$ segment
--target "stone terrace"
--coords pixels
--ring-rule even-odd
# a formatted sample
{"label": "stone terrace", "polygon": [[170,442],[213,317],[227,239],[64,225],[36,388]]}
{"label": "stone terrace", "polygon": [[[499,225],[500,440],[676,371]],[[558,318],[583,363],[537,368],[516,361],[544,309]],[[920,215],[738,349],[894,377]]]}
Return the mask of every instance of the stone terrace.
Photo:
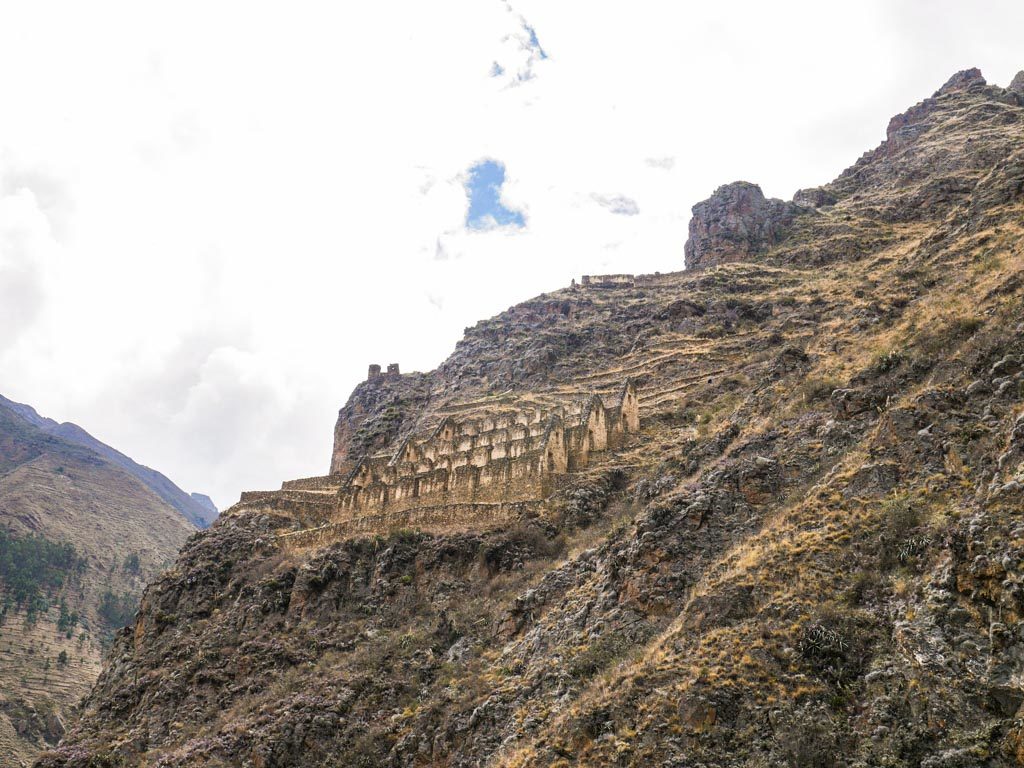
{"label": "stone terrace", "polygon": [[357,533],[381,532],[406,527],[441,529],[485,526],[534,507],[553,493],[562,477],[588,467],[592,455],[617,447],[639,430],[639,400],[635,384],[629,379],[621,387],[616,403],[608,407],[597,394],[567,405],[554,405],[525,400],[500,409],[472,408],[445,416],[433,429],[404,438],[394,451],[365,457],[346,473],[284,482],[281,491],[244,493],[230,514],[246,511],[287,512],[304,527],[284,536],[295,543],[310,543]]}

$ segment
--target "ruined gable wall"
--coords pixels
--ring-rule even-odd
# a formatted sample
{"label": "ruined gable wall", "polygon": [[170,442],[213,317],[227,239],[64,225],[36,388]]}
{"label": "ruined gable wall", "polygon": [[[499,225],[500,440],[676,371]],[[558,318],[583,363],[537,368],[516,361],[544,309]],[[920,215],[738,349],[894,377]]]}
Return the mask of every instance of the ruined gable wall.
{"label": "ruined gable wall", "polygon": [[[639,404],[634,383],[626,381],[616,406],[606,407],[599,396],[593,395],[577,403],[566,417],[562,406],[544,413],[537,409],[485,414],[461,420],[448,416],[425,437],[408,436],[392,454],[382,453],[364,458],[346,474],[290,481],[278,492],[242,494],[245,508],[287,512],[308,528],[337,525],[336,530],[373,530],[373,520],[388,521],[382,525],[418,524],[431,509],[441,526],[453,524],[450,510],[469,510],[479,507],[485,519],[495,508],[508,509],[510,505],[539,502],[549,497],[567,474],[587,468],[593,454],[621,445],[627,435],[639,428]],[[472,527],[474,518],[470,514],[462,524]]]}

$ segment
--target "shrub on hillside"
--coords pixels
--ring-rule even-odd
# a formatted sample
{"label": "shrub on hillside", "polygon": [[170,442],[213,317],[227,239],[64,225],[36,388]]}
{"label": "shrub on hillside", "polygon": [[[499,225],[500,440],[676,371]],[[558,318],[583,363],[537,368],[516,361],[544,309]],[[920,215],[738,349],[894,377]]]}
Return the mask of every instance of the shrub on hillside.
{"label": "shrub on hillside", "polygon": [[0,583],[6,604],[14,603],[18,608],[25,608],[32,616],[49,608],[47,599],[67,584],[77,581],[85,567],[85,562],[70,543],[56,543],[39,536],[18,537],[7,528],[0,528]]}

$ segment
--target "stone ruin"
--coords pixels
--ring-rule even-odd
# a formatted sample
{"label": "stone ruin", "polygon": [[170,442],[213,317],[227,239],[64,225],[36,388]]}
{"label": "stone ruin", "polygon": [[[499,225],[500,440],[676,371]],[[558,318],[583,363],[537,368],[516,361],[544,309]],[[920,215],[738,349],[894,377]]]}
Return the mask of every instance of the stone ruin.
{"label": "stone ruin", "polygon": [[578,287],[574,278],[572,281],[570,288],[597,289],[634,288],[655,286],[659,284],[662,277],[661,273],[657,273],[645,275],[623,274],[583,275]]}
{"label": "stone ruin", "polygon": [[280,491],[244,493],[234,511],[259,510],[291,513],[305,528],[282,536],[294,544],[310,543],[362,532],[383,532],[403,527],[438,528],[485,526],[537,506],[553,493],[568,474],[587,468],[593,455],[622,445],[627,435],[639,432],[639,397],[633,380],[624,382],[616,404],[608,407],[596,393],[569,407],[525,402],[513,410],[475,411],[465,417],[445,416],[433,429],[406,437],[393,452],[365,456],[346,473],[284,482]]}
{"label": "stone ruin", "polygon": [[631,274],[610,274],[608,275],[583,275],[581,279],[581,283],[582,287],[599,288],[635,287],[635,276]]}
{"label": "stone ruin", "polygon": [[[367,380],[372,380],[381,378],[383,376],[381,366],[378,364],[370,364],[368,368],[368,373]],[[386,376],[395,377],[400,376],[399,363],[392,363],[387,366]]]}

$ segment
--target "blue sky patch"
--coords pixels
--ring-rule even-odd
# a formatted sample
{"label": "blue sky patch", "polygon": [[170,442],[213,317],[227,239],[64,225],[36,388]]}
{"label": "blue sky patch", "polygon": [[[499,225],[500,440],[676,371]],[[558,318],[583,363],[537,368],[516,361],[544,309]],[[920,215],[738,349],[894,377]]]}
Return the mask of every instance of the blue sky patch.
{"label": "blue sky patch", "polygon": [[522,22],[524,30],[527,32],[529,39],[529,46],[534,49],[542,60],[549,57],[542,47],[538,39],[535,29],[523,20]]}
{"label": "blue sky patch", "polygon": [[485,230],[501,227],[511,226],[521,228],[525,226],[525,219],[522,213],[508,208],[501,202],[501,189],[506,177],[505,166],[499,161],[489,159],[480,161],[469,168],[465,186],[469,202],[466,220],[466,227],[472,230]]}

